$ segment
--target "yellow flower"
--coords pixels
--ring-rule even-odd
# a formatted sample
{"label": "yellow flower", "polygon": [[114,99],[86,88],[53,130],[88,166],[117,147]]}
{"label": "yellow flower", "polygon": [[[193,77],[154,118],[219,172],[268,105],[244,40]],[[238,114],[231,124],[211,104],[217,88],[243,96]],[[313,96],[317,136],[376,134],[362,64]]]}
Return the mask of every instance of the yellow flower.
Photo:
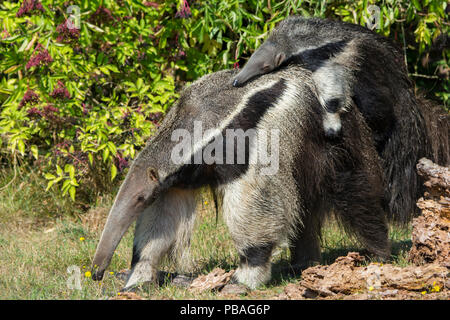
{"label": "yellow flower", "polygon": [[114,275],[114,272],[111,271],[110,274],[113,275]]}
{"label": "yellow flower", "polygon": [[203,203],[206,205],[209,203],[206,201]]}
{"label": "yellow flower", "polygon": [[368,291],[373,291],[374,289],[373,285],[372,287],[371,285],[368,289],[370,290]]}
{"label": "yellow flower", "polygon": [[84,241],[86,239],[84,237],[80,237],[79,239],[80,241]]}
{"label": "yellow flower", "polygon": [[119,292],[116,294],[120,296],[122,294]]}
{"label": "yellow flower", "polygon": [[428,292],[425,291],[422,291],[421,294],[424,295]]}
{"label": "yellow flower", "polygon": [[89,277],[87,278],[91,277],[91,273],[92,272],[89,271],[85,272],[85,277]]}
{"label": "yellow flower", "polygon": [[84,269],[85,269],[85,266],[81,267]]}
{"label": "yellow flower", "polygon": [[432,291],[437,292],[441,291],[440,290],[440,287],[437,285],[433,287]]}

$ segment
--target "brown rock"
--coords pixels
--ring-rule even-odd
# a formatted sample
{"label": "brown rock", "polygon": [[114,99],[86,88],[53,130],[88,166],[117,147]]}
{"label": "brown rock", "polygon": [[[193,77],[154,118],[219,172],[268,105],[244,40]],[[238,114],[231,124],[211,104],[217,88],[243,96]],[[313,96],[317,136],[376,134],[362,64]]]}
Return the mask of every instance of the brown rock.
{"label": "brown rock", "polygon": [[442,265],[450,267],[450,221],[445,216],[445,210],[450,210],[450,205],[446,209],[439,203],[433,200],[428,200],[420,199],[418,205],[422,210],[422,215],[413,220],[412,245],[409,255],[409,261],[417,265],[422,265],[428,263],[438,263]]}
{"label": "brown rock", "polygon": [[324,266],[320,265],[309,268],[303,271],[300,284],[308,290],[305,292],[310,298],[315,293],[320,296],[332,296],[339,293],[349,294],[365,285],[365,280],[360,278],[355,278],[353,272],[359,263],[361,263],[365,259],[359,255],[359,253],[351,252],[345,257],[338,257],[334,263],[328,266]]}
{"label": "brown rock", "polygon": [[417,265],[422,265],[428,263],[437,263],[450,268],[450,169],[436,165],[427,159],[421,159],[417,166],[419,174],[428,179],[425,185],[428,189],[423,198],[419,199],[417,205],[422,211],[421,215],[413,220],[412,243],[412,247],[409,254],[409,260]]}
{"label": "brown rock", "polygon": [[314,297],[314,295],[324,297],[342,298],[342,295],[350,295],[358,293],[366,293],[370,296],[374,296],[391,295],[396,290],[414,291],[419,292],[425,290],[429,290],[437,286],[441,290],[446,290],[445,283],[448,273],[447,268],[436,264],[432,264],[424,266],[412,266],[404,267],[394,266],[390,264],[382,264],[372,263],[367,266],[357,266],[364,259],[356,253],[350,253],[345,257],[340,257],[332,264],[328,266],[317,266],[306,269],[303,273],[300,285],[306,289],[303,293],[303,296]]}
{"label": "brown rock", "polygon": [[293,300],[300,300],[305,299],[305,288],[302,287],[297,284],[288,284],[284,289],[284,295],[282,295],[286,297],[286,299]]}
{"label": "brown rock", "polygon": [[245,295],[248,293],[248,289],[246,286],[237,284],[229,284],[231,283],[227,284],[220,290],[220,295],[228,296],[232,295],[233,296]]}
{"label": "brown rock", "polygon": [[206,275],[202,275],[195,279],[190,286],[188,290],[199,292],[209,290],[219,290],[225,286],[231,279],[232,275],[234,274],[234,270],[227,272],[221,268],[217,268]]}

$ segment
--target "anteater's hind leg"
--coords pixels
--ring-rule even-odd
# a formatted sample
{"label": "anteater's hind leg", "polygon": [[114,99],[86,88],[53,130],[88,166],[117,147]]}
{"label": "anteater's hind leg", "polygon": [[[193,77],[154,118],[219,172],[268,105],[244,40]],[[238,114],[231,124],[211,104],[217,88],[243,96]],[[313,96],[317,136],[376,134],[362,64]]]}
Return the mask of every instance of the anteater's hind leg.
{"label": "anteater's hind leg", "polygon": [[306,268],[320,263],[321,258],[320,241],[320,233],[321,225],[320,216],[315,214],[308,214],[303,220],[303,226],[299,227],[296,237],[291,242],[290,250],[291,252],[291,271],[297,273]]}
{"label": "anteater's hind leg", "polygon": [[355,169],[351,171],[340,173],[338,176],[338,181],[335,187],[334,202],[334,210],[337,218],[343,223],[347,230],[358,238],[368,251],[376,255],[382,259],[388,258],[390,254],[390,246],[388,236],[388,227],[386,215],[382,207],[383,199],[383,194],[382,185],[376,181],[376,177],[369,171],[374,169],[368,167],[364,171]]}
{"label": "anteater's hind leg", "polygon": [[124,290],[128,290],[138,284],[148,282],[157,282],[157,269],[162,257],[170,252],[175,254],[179,258],[185,258],[183,250],[189,242],[195,218],[195,206],[196,208],[195,194],[194,190],[171,189],[155,201],[137,220],[133,248],[133,256],[131,264],[132,269],[125,286]]}

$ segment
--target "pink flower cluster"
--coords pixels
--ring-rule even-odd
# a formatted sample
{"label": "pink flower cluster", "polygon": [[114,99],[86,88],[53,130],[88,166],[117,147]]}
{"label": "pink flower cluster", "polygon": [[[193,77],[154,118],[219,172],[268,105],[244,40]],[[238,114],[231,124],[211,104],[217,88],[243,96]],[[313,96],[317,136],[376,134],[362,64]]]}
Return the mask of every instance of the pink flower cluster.
{"label": "pink flower cluster", "polygon": [[56,115],[59,111],[59,109],[50,104],[49,104],[45,106],[43,112],[40,114],[42,115],[46,118],[51,121],[56,121],[60,118]]}
{"label": "pink flower cluster", "polygon": [[59,99],[70,99],[70,94],[62,81],[58,81],[57,86],[50,95],[52,98]]}
{"label": "pink flower cluster", "polygon": [[68,141],[64,140],[64,141],[59,143],[54,146],[54,151],[56,156],[62,155],[62,153],[61,149],[68,149],[70,145]]}
{"label": "pink flower cluster", "polygon": [[131,112],[127,111],[125,112],[124,113],[121,118],[122,120],[126,120],[131,114]]}
{"label": "pink flower cluster", "polygon": [[42,111],[41,111],[35,107],[28,109],[27,112],[29,116],[31,116],[40,115],[38,116],[43,116]]}
{"label": "pink flower cluster", "polygon": [[41,110],[35,107],[30,108],[27,112],[29,116],[33,117],[34,116],[39,116],[45,118],[53,124],[60,123],[61,123],[62,118],[60,118],[57,114],[59,111],[59,109],[50,104],[48,104]]}
{"label": "pink flower cluster", "polygon": [[66,20],[66,21],[59,25],[55,30],[59,33],[57,38],[57,42],[62,42],[66,41],[70,42],[72,40],[77,40],[80,36],[80,31],[76,28],[69,28],[68,26],[69,20]]}
{"label": "pink flower cluster", "polygon": [[156,113],[152,113],[148,115],[148,119],[154,124],[158,126],[158,121],[161,120],[161,119],[163,115],[161,112],[154,112]]}
{"label": "pink flower cluster", "polygon": [[34,66],[39,66],[37,65],[43,64],[45,65],[50,63],[54,61],[53,60],[48,51],[47,51],[39,42],[33,52],[32,56],[26,65],[26,68],[29,69]]}
{"label": "pink flower cluster", "polygon": [[84,103],[81,104],[82,108],[83,114],[86,115],[88,114],[91,108],[91,106]]}
{"label": "pink flower cluster", "polygon": [[159,4],[154,2],[145,1],[144,4],[144,6],[158,8],[159,6]]}
{"label": "pink flower cluster", "polygon": [[25,15],[31,15],[35,13],[38,11],[44,12],[44,9],[41,3],[37,0],[24,0],[21,7],[20,8],[16,15],[16,17],[21,17]]}
{"label": "pink flower cluster", "polygon": [[100,24],[116,20],[112,14],[110,10],[102,6],[99,6],[97,10],[91,15],[90,20],[96,24]]}
{"label": "pink flower cluster", "polygon": [[189,18],[191,15],[191,11],[188,4],[187,0],[183,0],[183,3],[180,10],[176,13],[175,17],[178,18]]}
{"label": "pink flower cluster", "polygon": [[121,172],[129,165],[127,160],[124,158],[119,154],[115,159],[115,163],[117,168],[118,168],[119,172]]}
{"label": "pink flower cluster", "polygon": [[28,104],[35,104],[39,102],[39,96],[33,90],[29,89],[25,92],[25,93],[22,99],[19,104],[19,109]]}

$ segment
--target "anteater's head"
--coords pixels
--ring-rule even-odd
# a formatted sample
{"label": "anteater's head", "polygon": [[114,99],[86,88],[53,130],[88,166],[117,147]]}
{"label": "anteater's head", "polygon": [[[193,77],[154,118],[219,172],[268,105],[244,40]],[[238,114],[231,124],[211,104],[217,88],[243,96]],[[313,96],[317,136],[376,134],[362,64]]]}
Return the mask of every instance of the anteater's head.
{"label": "anteater's head", "polygon": [[274,43],[270,41],[267,41],[257,49],[250,58],[244,67],[232,81],[232,85],[235,87],[241,86],[254,77],[259,75],[268,73],[270,72],[279,66],[284,62],[286,58],[286,54]]}

